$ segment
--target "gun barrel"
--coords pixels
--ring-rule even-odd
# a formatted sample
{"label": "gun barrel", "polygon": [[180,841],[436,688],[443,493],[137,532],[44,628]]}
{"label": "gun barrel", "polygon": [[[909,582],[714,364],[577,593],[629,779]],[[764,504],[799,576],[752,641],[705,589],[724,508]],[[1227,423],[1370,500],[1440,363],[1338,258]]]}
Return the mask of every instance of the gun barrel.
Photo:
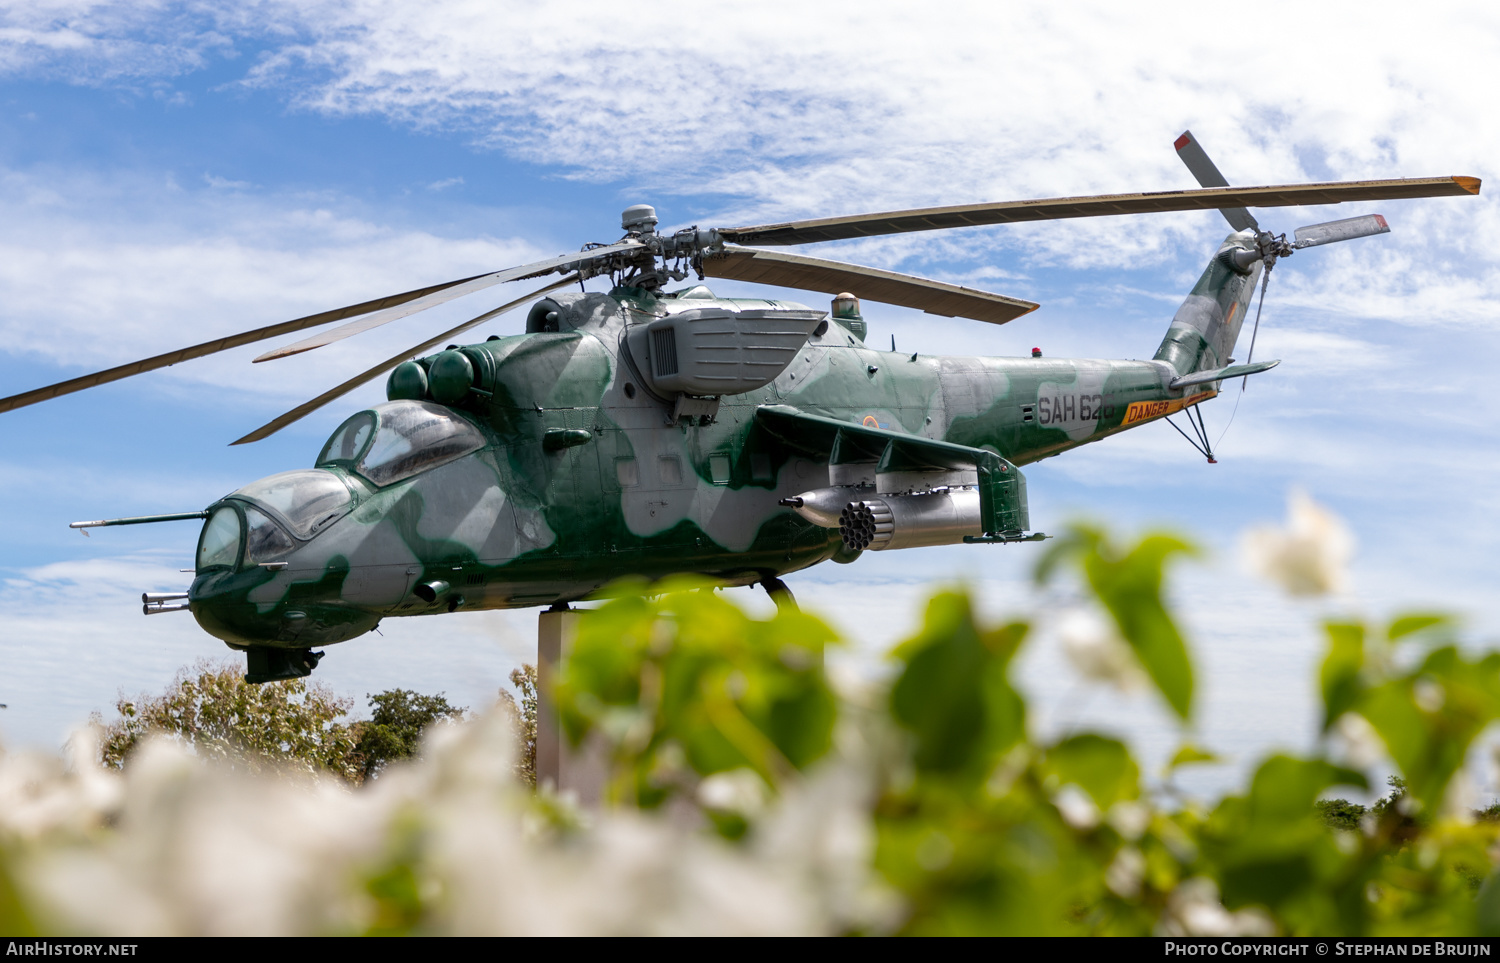
{"label": "gun barrel", "polygon": [[96,527],[153,523],[158,522],[203,519],[208,517],[208,511],[195,511],[197,512],[178,513],[99,520],[81,521],[70,523],[69,527],[75,529],[82,529]]}

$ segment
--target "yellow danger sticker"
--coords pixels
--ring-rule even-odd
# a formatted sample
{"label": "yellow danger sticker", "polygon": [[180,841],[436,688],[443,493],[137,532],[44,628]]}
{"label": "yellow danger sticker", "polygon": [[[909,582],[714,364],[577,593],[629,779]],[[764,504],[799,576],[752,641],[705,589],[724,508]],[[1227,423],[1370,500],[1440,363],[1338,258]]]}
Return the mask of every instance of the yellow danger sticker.
{"label": "yellow danger sticker", "polygon": [[1171,414],[1190,406],[1216,396],[1217,392],[1209,391],[1185,398],[1131,403],[1128,407],[1122,422],[1122,427]]}

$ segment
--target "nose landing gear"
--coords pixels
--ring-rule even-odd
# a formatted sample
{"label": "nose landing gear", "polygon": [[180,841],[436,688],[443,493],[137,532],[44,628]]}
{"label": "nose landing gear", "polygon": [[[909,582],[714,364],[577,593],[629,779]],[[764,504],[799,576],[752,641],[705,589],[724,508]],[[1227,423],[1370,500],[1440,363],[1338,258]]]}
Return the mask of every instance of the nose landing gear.
{"label": "nose landing gear", "polygon": [[246,648],[247,668],[246,681],[254,684],[309,676],[324,655],[322,651],[315,652],[308,648],[292,649],[264,646],[251,646]]}

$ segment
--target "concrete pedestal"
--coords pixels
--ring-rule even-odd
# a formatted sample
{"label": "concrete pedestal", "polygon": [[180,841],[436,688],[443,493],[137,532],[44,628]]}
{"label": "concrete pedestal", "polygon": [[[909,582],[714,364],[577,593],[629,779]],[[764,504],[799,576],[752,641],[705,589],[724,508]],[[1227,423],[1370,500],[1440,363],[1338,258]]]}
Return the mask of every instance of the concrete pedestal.
{"label": "concrete pedestal", "polygon": [[560,727],[557,710],[551,694],[558,665],[570,652],[580,613],[571,610],[555,611],[548,610],[539,614],[537,673],[538,689],[536,756],[536,775],[539,788],[547,786],[560,793],[572,793],[580,805],[595,806],[601,802],[608,769],[603,747],[594,739],[576,748],[570,746]]}

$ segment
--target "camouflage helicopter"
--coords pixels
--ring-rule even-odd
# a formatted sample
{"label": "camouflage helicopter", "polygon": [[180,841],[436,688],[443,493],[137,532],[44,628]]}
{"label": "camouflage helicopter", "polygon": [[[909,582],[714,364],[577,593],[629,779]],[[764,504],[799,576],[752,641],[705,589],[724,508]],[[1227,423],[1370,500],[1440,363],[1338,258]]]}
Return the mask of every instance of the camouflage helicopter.
{"label": "camouflage helicopter", "polygon": [[[246,655],[250,682],[306,676],[323,656],[314,647],[355,639],[388,617],[495,608],[568,605],[620,577],[700,573],[727,585],[762,584],[783,605],[791,601],[781,576],[826,561],[851,563],[864,552],[949,544],[1034,541],[1021,466],[1183,411],[1212,461],[1198,405],[1217,396],[1223,382],[1270,370],[1278,361],[1253,361],[1254,333],[1244,365],[1231,357],[1253,297],[1277,261],[1300,249],[1389,231],[1379,214],[1300,227],[1291,241],[1261,228],[1247,208],[1478,194],[1478,178],[1450,177],[1231,188],[1189,132],[1175,146],[1202,189],[976,204],[741,227],[658,232],[655,211],[644,204],[625,209],[622,239],[551,259],[385,297],[234,335],[2,399],[0,412],[246,344],[341,321],[348,323],[262,355],[257,363],[307,351],[500,283],[558,275],[556,280],[394,356],[235,441],[259,440],[387,371],[387,402],[352,415],[335,430],[310,468],[281,472],[239,488],[198,512],[73,523],[78,528],[188,519],[204,520],[188,591],[143,595],[146,614],[190,610],[204,629]],[[1002,325],[1039,307],[1036,303],[913,276],[766,249],[848,238],[1050,219],[1218,208],[1232,226],[1148,361],[908,355],[867,346],[859,298]],[[701,282],[667,290],[691,274],[836,294],[829,312],[786,301],[720,298]],[[532,302],[522,333],[422,355],[480,323]],[[561,291],[598,275],[614,281],[609,293]]]}

